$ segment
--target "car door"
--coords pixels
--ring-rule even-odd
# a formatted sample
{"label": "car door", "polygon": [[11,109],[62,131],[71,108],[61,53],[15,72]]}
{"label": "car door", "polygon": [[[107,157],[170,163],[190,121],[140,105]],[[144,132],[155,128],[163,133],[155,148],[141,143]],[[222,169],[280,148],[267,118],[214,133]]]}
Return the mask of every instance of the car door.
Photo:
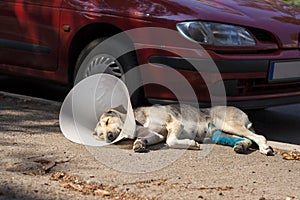
{"label": "car door", "polygon": [[57,63],[59,39],[59,20],[61,0],[1,0],[0,5],[0,66],[4,67],[22,67],[22,69],[31,68],[45,70],[55,70],[57,67]]}

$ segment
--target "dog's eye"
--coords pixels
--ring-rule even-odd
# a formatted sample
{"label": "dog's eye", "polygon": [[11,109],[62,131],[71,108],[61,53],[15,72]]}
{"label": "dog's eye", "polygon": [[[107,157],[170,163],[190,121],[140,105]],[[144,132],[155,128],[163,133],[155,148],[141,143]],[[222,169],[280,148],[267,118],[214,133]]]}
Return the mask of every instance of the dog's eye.
{"label": "dog's eye", "polygon": [[109,119],[107,119],[106,124],[107,126],[109,123]]}

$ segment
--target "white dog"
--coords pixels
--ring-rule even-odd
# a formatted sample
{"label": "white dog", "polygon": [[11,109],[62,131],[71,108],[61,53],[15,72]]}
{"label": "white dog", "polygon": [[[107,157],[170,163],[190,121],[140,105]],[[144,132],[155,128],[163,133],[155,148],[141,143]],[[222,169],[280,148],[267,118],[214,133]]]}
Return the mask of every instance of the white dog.
{"label": "white dog", "polygon": [[[246,151],[253,141],[257,144],[261,153],[267,155],[273,155],[273,149],[268,145],[265,137],[261,135],[255,134],[252,128],[252,124],[245,113],[239,109],[234,107],[218,106],[204,109],[200,109],[187,105],[169,105],[165,106],[155,105],[148,107],[140,107],[134,110],[136,124],[137,138],[134,143],[133,150],[137,152],[145,152],[147,146],[159,143],[165,141],[170,148],[185,148],[199,150],[201,142],[208,138],[212,138],[215,130],[220,130],[227,133],[226,138],[230,138],[234,140],[233,146],[235,151],[241,153]],[[95,134],[99,139],[103,139],[107,142],[112,142],[118,137],[122,129],[126,115],[126,111],[121,107],[110,109],[101,115],[100,119],[95,128]],[[216,143],[223,143],[217,139]],[[236,137],[237,135],[244,138]]]}

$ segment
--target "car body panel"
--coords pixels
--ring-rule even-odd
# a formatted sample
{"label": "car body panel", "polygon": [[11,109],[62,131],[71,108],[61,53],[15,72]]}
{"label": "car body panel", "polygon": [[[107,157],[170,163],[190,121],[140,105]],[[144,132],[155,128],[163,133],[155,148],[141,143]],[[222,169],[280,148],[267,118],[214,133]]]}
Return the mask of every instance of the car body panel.
{"label": "car body panel", "polygon": [[[180,0],[158,1],[160,0],[146,1],[137,0],[131,1],[90,1],[88,2],[80,0],[64,0],[63,7],[74,9],[87,11],[93,13],[97,13],[113,15],[131,18],[135,18],[153,22],[154,21],[158,21],[165,26],[164,27],[174,29],[175,22],[184,21],[201,20],[227,23],[232,24],[242,24],[243,26],[254,27],[264,29],[270,32],[276,32],[280,40],[279,47],[286,48],[298,48],[298,41],[299,27],[294,25],[300,25],[300,12],[293,7],[279,1],[272,0],[266,1],[255,0],[251,1],[233,0],[227,0],[223,1],[219,0]],[[169,24],[163,24],[166,20]],[[289,34],[291,37],[285,37]],[[291,32],[286,34],[286,31]]]}
{"label": "car body panel", "polygon": [[20,70],[26,70],[27,68],[31,68],[43,70],[56,70],[58,66],[57,64],[59,43],[59,17],[60,13],[59,9],[61,1],[55,0],[39,1],[31,0],[21,1],[15,0],[17,1],[0,1],[0,37],[1,41],[0,56],[1,64],[5,64],[6,68],[20,67]]}
{"label": "car body panel", "polygon": [[[234,70],[220,70],[222,79],[225,83],[227,94],[227,100],[231,102],[259,100],[300,96],[300,80],[297,79],[289,82],[273,83],[268,82],[269,70],[271,63],[279,61],[294,61],[300,58],[299,38],[300,30],[300,10],[283,2],[274,0],[254,0],[250,1],[238,0],[168,0],[164,1],[156,0],[149,1],[139,0],[118,1],[102,0],[47,0],[43,1],[33,0],[5,0],[0,2],[0,72],[36,77],[67,84],[71,81],[77,57],[86,44],[96,38],[90,27],[97,27],[97,33],[103,37],[111,36],[107,30],[107,26],[112,27],[119,32],[146,27],[158,27],[172,30],[180,36],[180,42],[164,39],[161,43],[153,44],[154,39],[151,34],[143,33],[130,38],[137,49],[137,57],[139,64],[148,66],[141,72],[141,76],[145,83],[149,80],[158,81],[162,79],[167,84],[181,84],[165,73],[160,63],[151,63],[150,59],[156,56],[168,61],[177,53],[187,59],[208,59],[206,53],[214,61],[220,69],[230,69],[232,63]],[[195,43],[191,42],[180,35],[176,28],[178,22],[198,20],[224,23],[245,27],[256,40],[256,45],[248,47],[216,46],[204,45],[205,52],[200,48],[194,47]],[[210,102],[212,98],[206,87],[214,87],[220,80],[215,80],[208,84],[204,81],[202,75],[190,69],[186,66],[170,66],[179,71],[191,84],[198,96],[199,101]],[[144,89],[146,98],[174,100],[175,96],[165,88],[154,85],[146,85]],[[265,63],[262,70],[254,71],[259,63]],[[192,98],[183,92],[184,99],[188,102]],[[207,76],[215,77],[213,73],[203,73]],[[251,63],[251,65],[239,65],[239,63]],[[247,68],[252,68],[249,73]]]}

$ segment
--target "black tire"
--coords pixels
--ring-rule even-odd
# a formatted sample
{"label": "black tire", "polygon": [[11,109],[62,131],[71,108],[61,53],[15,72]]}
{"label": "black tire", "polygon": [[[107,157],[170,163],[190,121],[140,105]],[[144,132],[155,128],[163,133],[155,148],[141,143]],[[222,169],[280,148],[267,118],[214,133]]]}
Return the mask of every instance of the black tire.
{"label": "black tire", "polygon": [[132,73],[125,73],[138,65],[136,57],[135,51],[128,51],[133,49],[128,42],[120,42],[120,39],[113,39],[101,38],[93,41],[86,46],[82,51],[79,56],[75,67],[74,76],[74,84],[76,84],[83,79],[91,75],[99,73],[108,73],[113,75],[121,79],[127,86],[130,94],[131,100],[133,107],[141,106],[145,102],[144,97],[143,88],[141,87],[135,90],[136,85],[142,86],[140,77],[140,73],[136,70]]}

